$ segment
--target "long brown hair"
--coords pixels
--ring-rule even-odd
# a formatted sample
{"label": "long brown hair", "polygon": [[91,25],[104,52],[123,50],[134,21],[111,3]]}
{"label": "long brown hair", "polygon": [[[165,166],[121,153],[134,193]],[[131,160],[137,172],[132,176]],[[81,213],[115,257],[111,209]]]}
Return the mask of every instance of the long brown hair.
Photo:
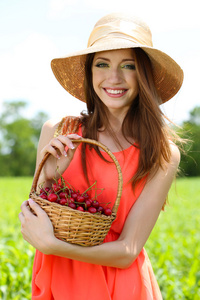
{"label": "long brown hair", "polygon": [[[132,103],[122,124],[122,132],[125,138],[128,136],[133,138],[140,149],[139,165],[136,173],[131,180],[134,188],[139,183],[142,178],[149,174],[154,174],[159,167],[163,167],[164,161],[169,162],[171,154],[170,150],[169,139],[172,139],[168,126],[166,124],[164,116],[159,106],[162,102],[157,91],[154,82],[153,73],[151,63],[148,57],[142,49],[137,48],[132,51],[134,51],[139,91],[138,95]],[[93,62],[94,54],[90,54],[86,56],[85,69],[85,93],[88,112],[87,113],[82,113],[83,136],[93,139],[97,139],[98,132],[103,125],[114,137],[117,142],[117,138],[113,132],[106,114],[107,108],[99,98],[93,88],[91,67]],[[87,175],[85,159],[85,145],[82,151],[82,163],[85,174]],[[98,154],[103,158],[98,148],[95,148]]]}

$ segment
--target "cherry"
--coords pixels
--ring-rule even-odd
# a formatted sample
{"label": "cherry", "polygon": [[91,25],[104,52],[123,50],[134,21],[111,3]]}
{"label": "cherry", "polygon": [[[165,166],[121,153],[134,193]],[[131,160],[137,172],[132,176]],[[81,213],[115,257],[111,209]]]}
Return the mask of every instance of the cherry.
{"label": "cherry", "polygon": [[86,199],[85,202],[85,204],[87,208],[91,207],[92,203],[92,200],[88,199]]}
{"label": "cherry", "polygon": [[[109,207],[103,208],[100,204],[96,199],[92,201],[88,193],[87,192],[81,193],[71,188],[71,186],[65,182],[63,178],[59,181],[59,183],[55,181],[51,186],[51,188],[47,187],[41,187],[39,196],[43,199],[47,199],[51,202],[55,202],[60,204],[61,205],[66,205],[73,209],[77,209],[79,211],[83,211],[81,212],[87,211],[93,214],[97,213],[105,214],[106,216],[110,216],[112,215],[112,211]],[[93,185],[91,187],[86,190],[86,191],[90,191],[89,190]]]}
{"label": "cherry", "polygon": [[42,192],[39,196],[43,199],[47,199],[47,194],[43,192],[43,194]]}
{"label": "cherry", "polygon": [[88,208],[88,212],[93,213],[93,214],[97,212],[97,209],[96,208],[91,206],[91,207]]}
{"label": "cherry", "polygon": [[88,197],[90,196],[86,193],[83,193],[82,196],[86,199],[90,198]]}
{"label": "cherry", "polygon": [[74,203],[75,202],[74,198],[68,198],[67,201],[68,199],[68,203]]}
{"label": "cherry", "polygon": [[68,193],[64,192],[60,192],[59,195],[60,198],[64,198],[67,199],[68,195]]}
{"label": "cherry", "polygon": [[47,198],[50,202],[57,202],[55,201],[59,198],[58,197],[55,193],[50,193]]}
{"label": "cherry", "polygon": [[84,208],[82,206],[78,206],[77,209],[77,210],[82,211],[84,211]]}
{"label": "cherry", "polygon": [[110,216],[112,214],[112,210],[109,208],[105,208],[104,210],[104,214],[108,216]]}
{"label": "cherry", "polygon": [[72,192],[71,195],[72,198],[76,200],[78,196],[78,193],[74,192]]}
{"label": "cherry", "polygon": [[85,198],[83,196],[79,195],[78,195],[76,199],[76,201],[80,203],[84,202]]}
{"label": "cherry", "polygon": [[68,204],[68,199],[64,198],[61,198],[59,201],[59,202],[61,205],[65,205]]}
{"label": "cherry", "polygon": [[99,202],[97,200],[93,200],[92,202],[92,206],[96,208],[96,210],[99,206]]}
{"label": "cherry", "polygon": [[76,204],[72,202],[73,203],[69,203],[68,206],[73,209],[76,209]]}
{"label": "cherry", "polygon": [[55,192],[59,192],[61,188],[60,185],[56,184],[58,183],[53,183],[55,184],[52,184],[52,187]]}
{"label": "cherry", "polygon": [[100,205],[97,209],[98,212],[103,213],[104,212],[104,208],[101,206]]}

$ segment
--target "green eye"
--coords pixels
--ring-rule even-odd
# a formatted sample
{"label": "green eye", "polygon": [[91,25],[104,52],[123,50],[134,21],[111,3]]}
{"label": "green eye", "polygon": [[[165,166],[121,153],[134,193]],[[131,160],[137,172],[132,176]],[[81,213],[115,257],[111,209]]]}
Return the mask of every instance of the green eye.
{"label": "green eye", "polygon": [[96,67],[101,68],[106,68],[110,66],[106,63],[98,63],[97,62]]}
{"label": "green eye", "polygon": [[127,65],[123,65],[122,68],[131,70],[135,70],[136,69],[134,64],[125,64]]}

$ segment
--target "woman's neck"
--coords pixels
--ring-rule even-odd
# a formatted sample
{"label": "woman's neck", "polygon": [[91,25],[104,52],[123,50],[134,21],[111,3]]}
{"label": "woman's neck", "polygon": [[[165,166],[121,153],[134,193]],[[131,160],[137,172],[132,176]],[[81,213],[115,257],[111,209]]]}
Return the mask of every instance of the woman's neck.
{"label": "woman's neck", "polygon": [[[109,111],[107,113],[107,119],[109,123],[110,127],[115,134],[119,134],[122,133],[122,126],[125,116],[125,114],[119,111],[119,110],[117,111],[111,111],[113,112]],[[106,128],[101,128],[104,130],[106,130]]]}
{"label": "woman's neck", "polygon": [[109,120],[109,126],[107,127],[103,127],[99,130],[98,135],[98,140],[105,145],[113,152],[117,152],[125,149],[129,147],[131,147],[129,146],[135,142],[135,141],[127,135],[124,135],[122,131],[122,124],[123,122],[116,118],[107,119]]}

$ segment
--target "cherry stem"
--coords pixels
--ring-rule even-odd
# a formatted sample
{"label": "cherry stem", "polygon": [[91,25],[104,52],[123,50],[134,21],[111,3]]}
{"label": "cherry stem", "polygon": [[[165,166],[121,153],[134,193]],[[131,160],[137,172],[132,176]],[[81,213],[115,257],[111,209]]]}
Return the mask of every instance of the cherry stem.
{"label": "cherry stem", "polygon": [[95,181],[89,188],[85,190],[82,194],[83,195],[88,191],[95,185],[96,185],[97,181]]}

